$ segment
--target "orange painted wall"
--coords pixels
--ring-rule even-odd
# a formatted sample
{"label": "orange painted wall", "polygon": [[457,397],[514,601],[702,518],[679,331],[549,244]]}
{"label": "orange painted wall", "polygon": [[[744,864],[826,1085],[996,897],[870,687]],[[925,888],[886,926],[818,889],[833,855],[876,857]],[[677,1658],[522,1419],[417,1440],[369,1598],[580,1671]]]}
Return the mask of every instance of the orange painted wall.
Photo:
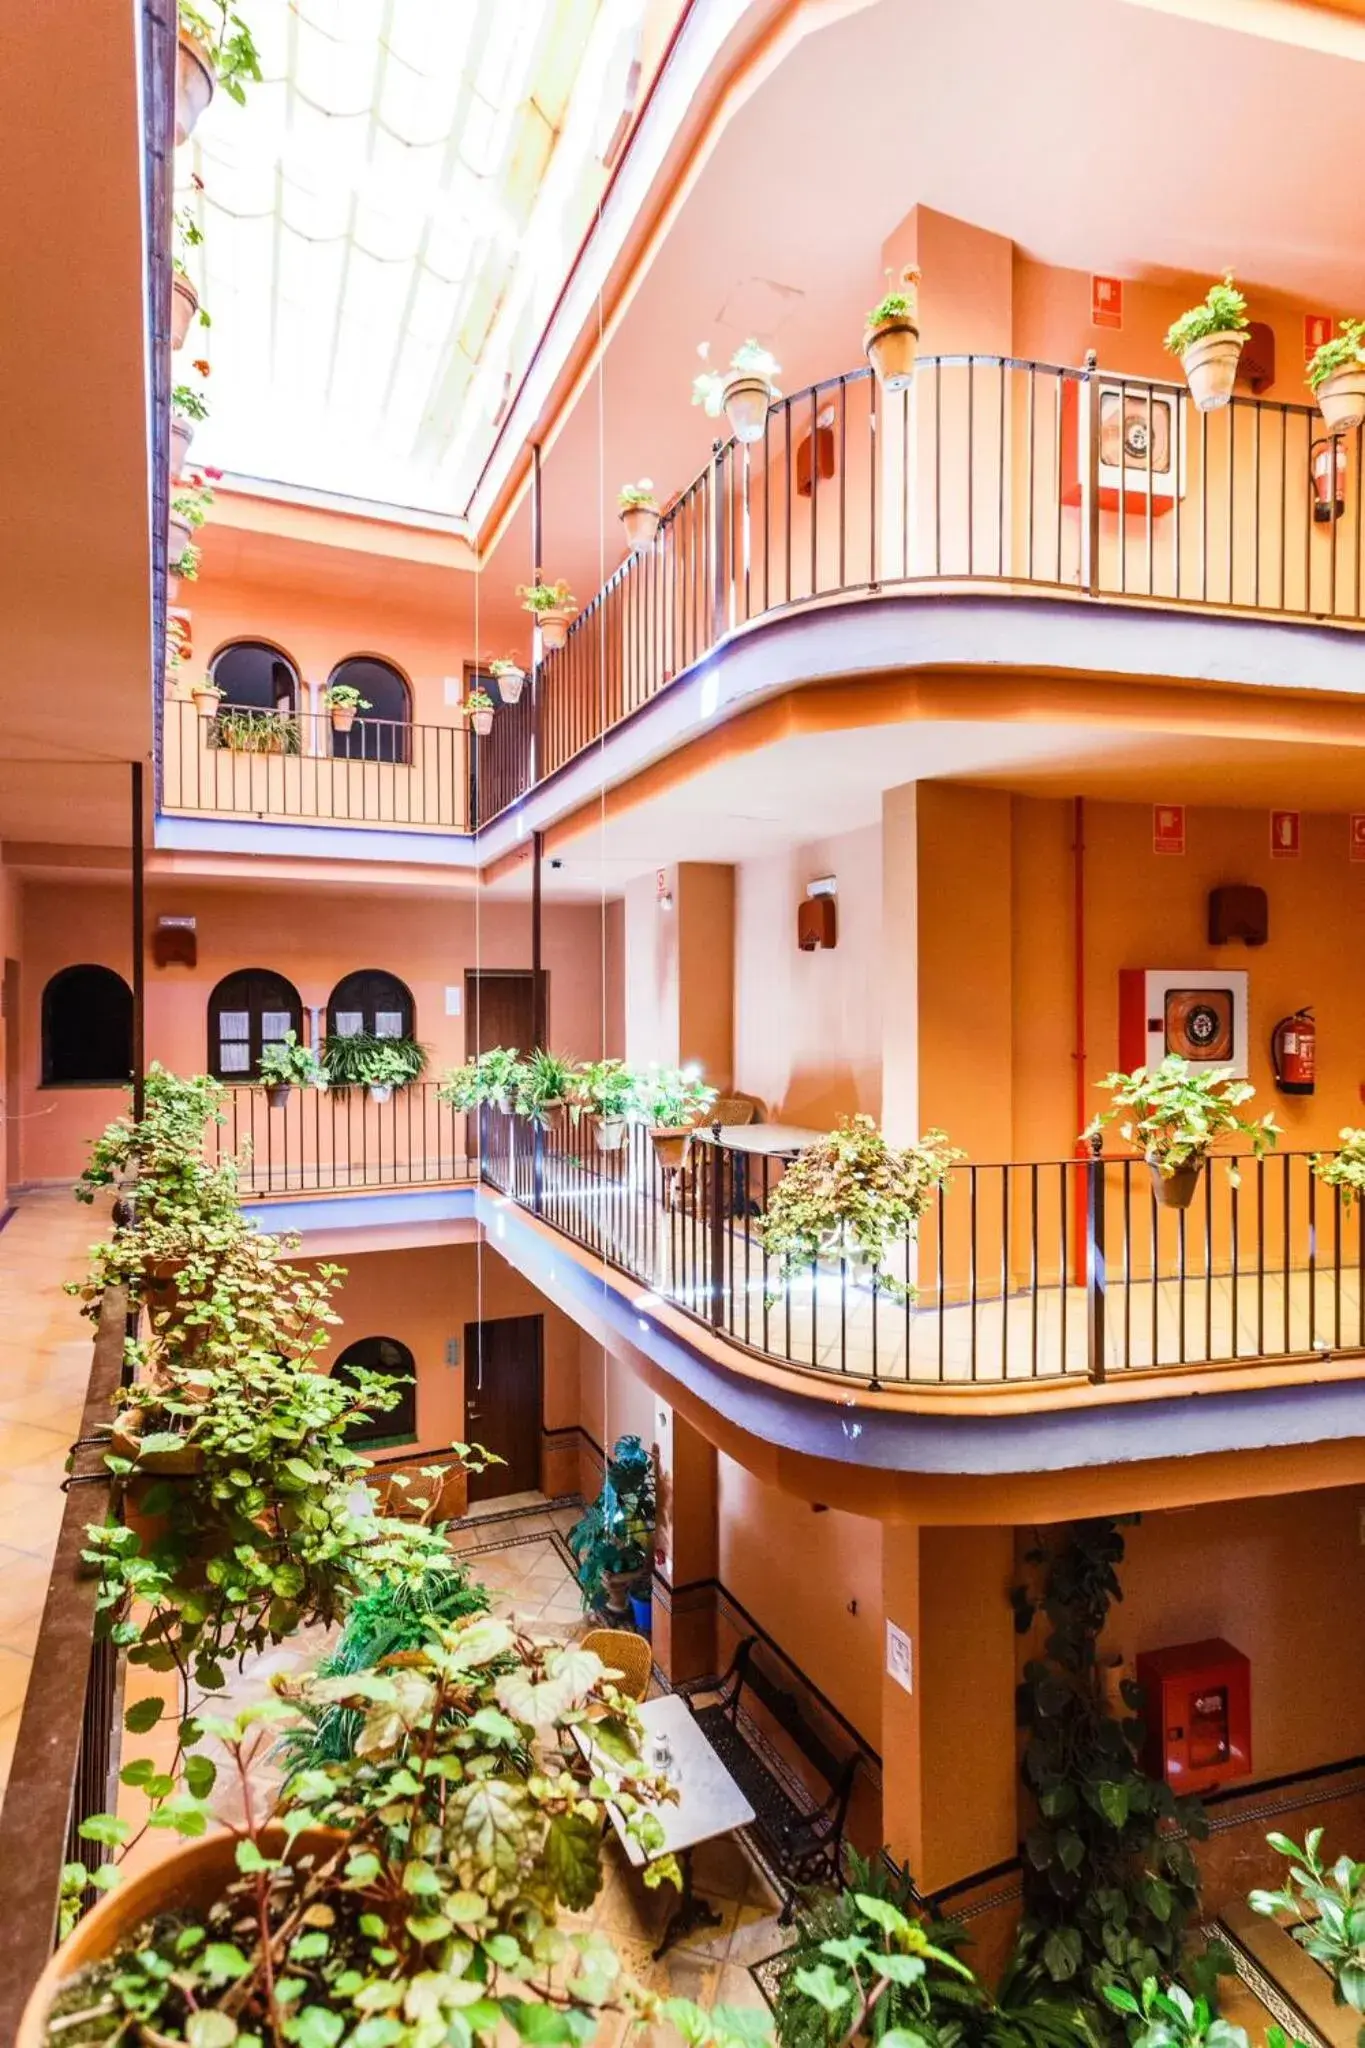
{"label": "orange painted wall", "polygon": [[[771,1118],[824,1128],[851,1112],[880,1113],[882,1049],[881,832],[873,826],[737,865],[735,907],[735,1008],[736,1086],[763,1099]],[[832,873],[838,881],[836,948],[803,954],[796,943],[797,910],[809,881]]]}
{"label": "orange painted wall", "polygon": [[[922,1786],[921,1861],[915,1875],[924,1889],[934,1889],[1013,1855],[1017,1847],[1015,1746],[1010,1736],[1016,1678],[1013,1623],[1007,1595],[1014,1578],[1014,1532],[1005,1528],[924,1529],[919,1533],[920,1588],[916,1683],[919,1697]],[[978,1732],[989,1731],[989,1740],[976,1740]],[[895,1759],[888,1755],[888,1784]]]}

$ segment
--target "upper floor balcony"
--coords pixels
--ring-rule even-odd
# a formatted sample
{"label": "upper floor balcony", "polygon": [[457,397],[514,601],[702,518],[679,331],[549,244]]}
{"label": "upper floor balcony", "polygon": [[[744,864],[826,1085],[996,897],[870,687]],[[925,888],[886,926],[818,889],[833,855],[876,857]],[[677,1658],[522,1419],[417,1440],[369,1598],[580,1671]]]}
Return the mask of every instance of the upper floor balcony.
{"label": "upper floor balcony", "polygon": [[[498,700],[489,733],[362,715],[343,739],[317,705],[272,713],[167,702],[163,727],[161,811],[462,835],[484,827],[655,703],[704,662],[773,621],[841,606],[842,642],[856,641],[858,610],[917,594],[969,600],[980,593],[1353,629],[1365,618],[1360,429],[1330,438],[1316,408],[1237,395],[1223,411],[1196,413],[1183,384],[983,354],[920,358],[911,390],[889,394],[865,368],[774,401],[757,441],[720,440],[711,460],[576,617],[560,650],[544,653],[515,702]],[[830,672],[830,655],[812,650],[810,682]],[[952,662],[951,637],[939,636],[937,660]]]}

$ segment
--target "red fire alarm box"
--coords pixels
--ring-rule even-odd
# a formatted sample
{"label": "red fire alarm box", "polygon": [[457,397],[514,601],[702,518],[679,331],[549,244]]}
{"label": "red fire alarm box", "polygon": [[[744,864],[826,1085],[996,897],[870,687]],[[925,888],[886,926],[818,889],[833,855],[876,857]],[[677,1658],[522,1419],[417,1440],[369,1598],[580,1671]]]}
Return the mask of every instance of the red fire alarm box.
{"label": "red fire alarm box", "polygon": [[1178,1795],[1211,1791],[1252,1771],[1249,1659],[1223,1639],[1209,1640],[1138,1654],[1136,1678],[1145,1693],[1146,1742],[1142,1761],[1149,1775],[1161,1777]]}

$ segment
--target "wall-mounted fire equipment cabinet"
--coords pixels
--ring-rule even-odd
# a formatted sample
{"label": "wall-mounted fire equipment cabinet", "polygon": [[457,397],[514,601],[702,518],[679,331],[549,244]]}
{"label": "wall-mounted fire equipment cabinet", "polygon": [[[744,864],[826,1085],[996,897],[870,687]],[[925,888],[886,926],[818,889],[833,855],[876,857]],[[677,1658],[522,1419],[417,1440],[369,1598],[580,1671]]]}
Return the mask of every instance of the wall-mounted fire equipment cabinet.
{"label": "wall-mounted fire equipment cabinet", "polygon": [[1163,1778],[1176,1794],[1204,1793],[1251,1773],[1250,1667],[1248,1658],[1223,1639],[1206,1640],[1138,1654],[1135,1677],[1145,1693],[1146,1744],[1142,1763],[1151,1776]]}

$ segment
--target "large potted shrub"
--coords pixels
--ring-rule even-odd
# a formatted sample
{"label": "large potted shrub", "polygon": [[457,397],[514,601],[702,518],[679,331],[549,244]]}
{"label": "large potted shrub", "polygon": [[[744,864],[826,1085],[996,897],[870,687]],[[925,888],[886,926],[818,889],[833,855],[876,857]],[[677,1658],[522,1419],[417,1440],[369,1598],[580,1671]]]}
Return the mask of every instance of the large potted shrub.
{"label": "large potted shrub", "polygon": [[297,1035],[292,1028],[285,1032],[283,1040],[264,1046],[258,1065],[259,1077],[265,1088],[269,1107],[283,1110],[294,1086],[326,1090],[328,1083],[316,1053],[298,1042]]}
{"label": "large potted shrub", "polygon": [[578,609],[568,584],[563,579],[549,585],[538,579],[531,586],[518,586],[518,595],[540,629],[542,644],[546,651],[556,651],[564,646],[571,622]]}
{"label": "large potted shrub", "polygon": [[1365,321],[1349,320],[1342,323],[1340,331],[1316,350],[1307,367],[1307,381],[1314,393],[1326,424],[1332,433],[1343,433],[1358,427],[1365,419]]}
{"label": "large potted shrub", "polygon": [[918,287],[921,275],[917,268],[906,268],[901,275],[901,289],[887,294],[867,315],[863,344],[869,362],[883,389],[893,392],[906,389],[913,385],[918,337]]}
{"label": "large potted shrub", "polygon": [[653,1456],[637,1435],[620,1436],[608,1457],[601,1491],[565,1538],[576,1562],[578,1580],[586,1608],[620,1619],[629,1614],[631,1595],[640,1593],[648,1581],[652,1566],[657,1504]]}
{"label": "large potted shrub", "polygon": [[954,1162],[963,1157],[937,1129],[907,1147],[890,1146],[870,1116],[857,1115],[843,1119],[832,1133],[796,1155],[772,1190],[756,1233],[766,1254],[776,1260],[783,1277],[809,1274],[820,1261],[850,1261],[867,1272],[873,1284],[904,1300],[914,1291],[888,1264],[893,1252],[911,1243],[928,1202],[944,1183]]}
{"label": "large potted shrub", "polygon": [[659,528],[661,513],[652,482],[646,478],[637,483],[624,485],[617,495],[618,513],[631,550],[642,553],[651,546]]}
{"label": "large potted shrub", "polygon": [[239,104],[244,102],[246,84],[261,81],[259,57],[250,30],[228,0],[205,0],[203,7],[179,0],[176,96],[176,145],[185,143],[210,103],[218,84]]}
{"label": "large potted shrub", "polygon": [[649,1128],[651,1141],[660,1164],[668,1173],[682,1167],[689,1137],[715,1101],[717,1091],[702,1081],[700,1068],[692,1064],[685,1068],[662,1068],[652,1064],[639,1082],[636,1099],[642,1115]]}
{"label": "large potted shrub", "polygon": [[[1141,1151],[1149,1166],[1155,1200],[1162,1206],[1185,1210],[1191,1204],[1203,1169],[1215,1144],[1234,1135],[1244,1138],[1258,1158],[1274,1145],[1280,1132],[1272,1113],[1251,1121],[1238,1112],[1255,1094],[1254,1086],[1215,1066],[1205,1068],[1170,1054],[1155,1068],[1138,1067],[1131,1073],[1112,1072],[1098,1084],[1112,1092],[1112,1107],[1096,1116],[1083,1136],[1091,1139],[1117,1119],[1122,1137]],[[1229,1173],[1235,1185],[1238,1177],[1235,1161],[1229,1160]]]}
{"label": "large potted shrub", "polygon": [[1212,284],[1203,302],[1181,315],[1170,327],[1165,338],[1165,348],[1180,359],[1196,409],[1203,413],[1225,407],[1231,400],[1248,325],[1245,299],[1228,273],[1223,282]]}
{"label": "large potted shrub", "polygon": [[770,404],[780,395],[775,380],[781,369],[773,354],[753,339],[747,339],[735,351],[727,371],[707,369],[697,375],[693,384],[692,403],[702,405],[709,418],[725,415],[737,440],[750,444],[763,438]]}

